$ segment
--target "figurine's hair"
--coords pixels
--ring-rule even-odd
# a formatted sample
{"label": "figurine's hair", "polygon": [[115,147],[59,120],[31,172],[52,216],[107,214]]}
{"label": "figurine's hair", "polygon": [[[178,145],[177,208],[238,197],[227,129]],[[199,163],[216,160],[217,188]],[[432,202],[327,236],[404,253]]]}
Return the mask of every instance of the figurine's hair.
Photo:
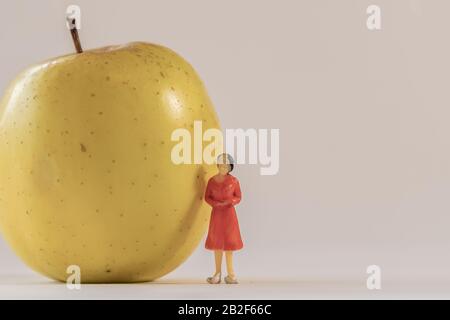
{"label": "figurine's hair", "polygon": [[231,167],[230,168],[229,172],[233,171],[234,167],[234,160],[230,155],[226,153],[221,153],[217,158],[217,164],[227,164]]}

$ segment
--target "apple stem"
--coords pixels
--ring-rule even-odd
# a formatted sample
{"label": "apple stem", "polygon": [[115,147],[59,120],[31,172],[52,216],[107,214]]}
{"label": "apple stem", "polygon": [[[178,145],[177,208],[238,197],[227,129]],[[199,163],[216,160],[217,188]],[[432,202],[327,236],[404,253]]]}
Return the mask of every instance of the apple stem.
{"label": "apple stem", "polygon": [[75,19],[72,19],[70,22],[70,30],[74,45],[78,54],[83,52],[80,41],[77,28]]}

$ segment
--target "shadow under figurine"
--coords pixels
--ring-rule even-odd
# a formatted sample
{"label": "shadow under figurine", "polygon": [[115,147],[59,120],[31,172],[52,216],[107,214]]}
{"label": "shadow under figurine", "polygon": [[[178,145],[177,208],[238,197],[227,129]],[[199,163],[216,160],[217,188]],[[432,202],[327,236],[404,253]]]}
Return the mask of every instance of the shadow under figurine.
{"label": "shadow under figurine", "polygon": [[214,250],[216,271],[213,276],[207,278],[207,282],[211,284],[217,284],[221,282],[221,270],[223,253],[225,252],[227,269],[228,274],[224,279],[227,284],[237,284],[238,282],[233,267],[233,251],[241,249],[243,246],[237,216],[234,206],[240,202],[241,198],[241,192],[238,179],[230,174],[234,167],[234,162],[231,156],[224,153],[217,158],[217,163],[218,173],[209,179],[205,194],[205,201],[212,206],[212,209],[208,233],[205,245],[205,249]]}

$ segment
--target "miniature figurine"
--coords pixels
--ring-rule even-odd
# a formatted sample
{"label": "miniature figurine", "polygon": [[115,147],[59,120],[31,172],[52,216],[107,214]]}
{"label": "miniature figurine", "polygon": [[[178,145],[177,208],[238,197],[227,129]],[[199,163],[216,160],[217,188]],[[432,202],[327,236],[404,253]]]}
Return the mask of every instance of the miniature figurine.
{"label": "miniature figurine", "polygon": [[221,270],[223,253],[225,252],[228,275],[224,279],[227,284],[237,284],[238,282],[233,267],[233,251],[241,249],[243,245],[240,233],[239,225],[234,206],[240,202],[241,198],[241,192],[238,179],[230,174],[234,167],[234,162],[232,158],[229,154],[223,153],[217,159],[218,174],[210,178],[208,182],[205,194],[205,201],[212,206],[211,216],[208,234],[205,245],[205,249],[214,250],[216,271],[213,276],[207,278],[207,282],[211,284],[217,284],[221,282]]}

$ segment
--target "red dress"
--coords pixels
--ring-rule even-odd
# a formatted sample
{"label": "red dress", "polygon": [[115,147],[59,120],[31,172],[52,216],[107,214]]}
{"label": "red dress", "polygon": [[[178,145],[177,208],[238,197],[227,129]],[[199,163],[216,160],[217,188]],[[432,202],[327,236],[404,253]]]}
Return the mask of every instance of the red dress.
{"label": "red dress", "polygon": [[[241,249],[243,246],[238,221],[234,207],[241,199],[241,192],[238,179],[228,173],[222,182],[218,182],[214,178],[210,178],[207,185],[205,196],[205,201],[212,206],[212,210],[208,234],[205,245],[205,249],[216,250],[223,250],[228,251]],[[223,200],[226,204],[221,204]]]}

